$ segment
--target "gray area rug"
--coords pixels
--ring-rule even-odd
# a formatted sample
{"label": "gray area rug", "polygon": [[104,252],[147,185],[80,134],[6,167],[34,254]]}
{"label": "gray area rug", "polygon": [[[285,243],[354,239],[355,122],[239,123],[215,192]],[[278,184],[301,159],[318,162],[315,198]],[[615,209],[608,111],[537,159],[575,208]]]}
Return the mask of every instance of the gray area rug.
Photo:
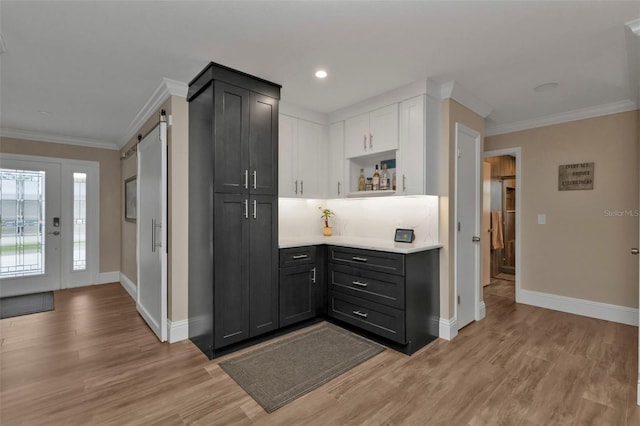
{"label": "gray area rug", "polygon": [[288,403],[316,388],[383,351],[384,347],[331,324],[324,324],[319,327],[221,362],[220,367],[269,413],[274,411]]}
{"label": "gray area rug", "polygon": [[54,310],[54,302],[53,291],[26,295],[25,295],[0,298],[0,319],[7,318]]}

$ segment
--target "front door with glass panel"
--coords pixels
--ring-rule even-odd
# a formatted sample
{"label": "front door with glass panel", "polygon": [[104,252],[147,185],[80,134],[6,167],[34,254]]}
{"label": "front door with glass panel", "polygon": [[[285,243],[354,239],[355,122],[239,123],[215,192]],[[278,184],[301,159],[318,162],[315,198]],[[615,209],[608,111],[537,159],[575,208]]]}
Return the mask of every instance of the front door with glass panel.
{"label": "front door with glass panel", "polygon": [[0,162],[0,202],[1,206],[0,219],[1,224],[0,243],[0,297],[4,297],[60,289],[61,277],[61,235],[62,231],[60,186],[61,164],[7,159],[2,158]]}

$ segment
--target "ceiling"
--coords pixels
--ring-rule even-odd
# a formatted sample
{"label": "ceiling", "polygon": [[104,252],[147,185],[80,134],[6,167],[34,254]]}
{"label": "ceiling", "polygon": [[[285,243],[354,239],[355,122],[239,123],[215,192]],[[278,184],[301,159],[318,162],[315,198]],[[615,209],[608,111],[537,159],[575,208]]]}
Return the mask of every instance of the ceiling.
{"label": "ceiling", "polygon": [[[640,1],[621,2],[613,1],[587,2],[565,1],[538,2],[326,1],[319,2],[229,1],[83,1],[0,1],[0,30],[7,50],[0,55],[0,128],[81,139],[122,147],[133,119],[165,78],[188,82],[211,60],[283,85],[282,100],[321,113],[328,113],[401,86],[428,78],[440,84],[454,80],[493,108],[487,124],[497,126],[636,98],[639,78],[630,61],[633,39],[624,23],[640,18]],[[555,90],[537,93],[532,88],[546,82],[560,83]],[[322,82],[312,75],[322,66],[330,75]]]}

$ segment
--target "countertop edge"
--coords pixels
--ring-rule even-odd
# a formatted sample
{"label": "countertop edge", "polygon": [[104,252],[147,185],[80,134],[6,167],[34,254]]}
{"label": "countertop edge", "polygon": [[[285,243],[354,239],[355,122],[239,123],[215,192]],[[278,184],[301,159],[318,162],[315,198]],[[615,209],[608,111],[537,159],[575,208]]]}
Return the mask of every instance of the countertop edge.
{"label": "countertop edge", "polygon": [[279,248],[283,249],[308,246],[321,245],[332,245],[344,247],[354,248],[406,254],[442,248],[442,244],[438,243],[400,243],[390,242],[372,239],[371,241],[362,240],[352,241],[346,239],[331,237],[319,237],[314,238],[295,240],[284,240],[279,243]]}

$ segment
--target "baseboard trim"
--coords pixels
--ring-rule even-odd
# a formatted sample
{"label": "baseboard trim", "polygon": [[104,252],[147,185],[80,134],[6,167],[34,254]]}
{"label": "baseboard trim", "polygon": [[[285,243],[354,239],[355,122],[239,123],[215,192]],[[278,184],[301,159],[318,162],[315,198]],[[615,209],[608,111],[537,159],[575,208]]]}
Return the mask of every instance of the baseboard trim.
{"label": "baseboard trim", "polygon": [[525,304],[568,313],[630,325],[638,327],[639,318],[639,310],[632,308],[580,299],[557,295],[521,289],[519,302]]}
{"label": "baseboard trim", "polygon": [[486,316],[486,305],[484,301],[481,301],[479,307],[479,316],[478,320],[481,320],[485,318]]}
{"label": "baseboard trim", "polygon": [[450,319],[445,319],[441,318],[439,324],[439,337],[449,341],[456,337],[458,333],[457,319],[458,318],[454,317]]}
{"label": "baseboard trim", "polygon": [[122,286],[124,288],[134,301],[137,301],[137,287],[124,273],[120,272],[119,275],[119,279],[120,283]]}
{"label": "baseboard trim", "polygon": [[98,285],[119,282],[120,278],[120,271],[112,271],[110,272],[100,272],[98,275],[96,282],[93,284]]}
{"label": "baseboard trim", "polygon": [[188,326],[189,320],[184,320],[172,321],[168,319],[167,322],[167,334],[169,343],[173,343],[184,340],[187,340],[189,336],[188,330]]}

